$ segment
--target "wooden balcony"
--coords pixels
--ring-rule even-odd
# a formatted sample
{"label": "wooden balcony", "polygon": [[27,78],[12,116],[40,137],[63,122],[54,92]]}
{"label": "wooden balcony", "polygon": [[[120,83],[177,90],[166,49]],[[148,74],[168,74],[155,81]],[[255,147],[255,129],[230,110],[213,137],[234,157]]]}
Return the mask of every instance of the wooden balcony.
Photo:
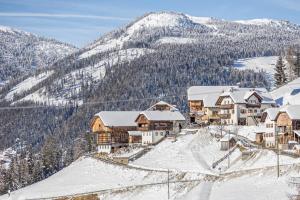
{"label": "wooden balcony", "polygon": [[138,127],[137,130],[140,131],[148,131],[149,129],[149,127]]}
{"label": "wooden balcony", "polygon": [[222,104],[218,106],[220,107],[218,108],[223,109],[233,109],[234,108],[234,104]]}
{"label": "wooden balcony", "polygon": [[220,115],[219,114],[217,115],[211,115],[207,117],[210,119],[220,119]]}
{"label": "wooden balcony", "polygon": [[261,106],[262,105],[258,103],[256,104],[247,103],[246,106],[246,108],[260,108]]}
{"label": "wooden balcony", "polygon": [[231,114],[219,114],[219,117],[222,119],[230,119],[231,118]]}

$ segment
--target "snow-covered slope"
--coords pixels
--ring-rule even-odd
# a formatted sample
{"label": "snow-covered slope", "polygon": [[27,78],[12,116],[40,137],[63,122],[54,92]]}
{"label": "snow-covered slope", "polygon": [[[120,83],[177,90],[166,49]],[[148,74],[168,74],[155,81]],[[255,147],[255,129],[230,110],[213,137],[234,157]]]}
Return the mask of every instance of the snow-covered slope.
{"label": "snow-covered slope", "polygon": [[10,27],[0,26],[0,60],[1,64],[0,69],[0,82],[6,81],[12,78],[16,78],[16,76],[20,76],[33,71],[37,68],[43,68],[48,66],[52,63],[70,54],[76,50],[75,47],[67,44],[56,41],[57,40],[43,38],[33,34],[12,28]]}
{"label": "snow-covered slope", "polygon": [[31,89],[34,86],[46,79],[51,75],[52,75],[54,71],[50,70],[51,71],[46,71],[37,75],[38,76],[33,76],[26,79],[12,88],[6,96],[5,99],[9,101],[12,100],[13,100],[14,95],[19,94],[26,91]]}
{"label": "snow-covered slope", "polygon": [[[63,85],[65,86],[57,91],[56,95],[51,95],[46,92],[45,88],[42,88],[26,96],[17,102],[28,101],[32,101],[38,103],[46,103],[54,105],[59,105],[68,104],[69,100],[72,95],[79,94],[82,90],[83,85],[87,86],[92,84],[96,85],[105,77],[106,69],[114,65],[118,64],[125,62],[129,62],[139,57],[148,53],[151,53],[151,49],[137,48],[132,48],[109,53],[107,57],[99,61],[95,62],[95,64],[86,66],[86,67],[78,69],[66,74],[60,79],[57,80],[52,84],[57,85]],[[91,52],[87,51],[86,53],[80,55],[79,59],[85,58],[89,56]],[[80,105],[82,102],[82,100],[78,98],[76,102]]]}
{"label": "snow-covered slope", "polygon": [[224,156],[226,152],[220,150],[220,144],[213,138],[212,138],[208,132],[202,131],[196,134],[187,135],[183,135],[177,138],[177,141],[168,140],[168,139],[155,146],[153,150],[152,150],[144,156],[134,161],[132,165],[152,168],[173,169],[184,171],[196,171],[204,173],[214,174],[216,172],[211,170],[212,163]]}
{"label": "snow-covered slope", "polygon": [[[17,199],[21,200],[31,198],[37,198],[68,195],[94,191],[124,187],[143,184],[164,182],[167,178],[167,172],[149,171],[129,168],[105,163],[101,161],[91,158],[81,158],[62,170],[48,178],[42,181],[19,190],[12,193],[10,199]],[[171,174],[171,179],[176,180],[184,178],[200,178],[203,176],[196,173],[194,174],[182,174],[174,172],[174,174]],[[6,195],[0,197],[0,199],[7,199]]]}
{"label": "snow-covered slope", "polygon": [[[204,129],[195,134],[181,135],[176,142],[168,139],[156,146],[142,157],[130,164],[129,167],[106,163],[96,159],[88,157],[82,157],[64,169],[44,180],[16,191],[12,192],[10,198],[6,195],[0,196],[0,200],[5,199],[11,200],[18,199],[20,200],[34,198],[53,197],[91,192],[98,194],[101,199],[108,199],[112,200],[123,199],[128,200],[149,199],[166,199],[167,195],[167,184],[154,185],[158,183],[166,182],[168,175],[167,169],[170,169],[170,181],[180,181],[175,183],[170,183],[170,189],[171,199],[176,200],[183,199],[220,199],[221,197],[226,200],[243,199],[249,200],[254,198],[263,200],[269,198],[276,200],[287,199],[285,195],[288,189],[288,185],[287,180],[289,176],[298,174],[300,160],[282,155],[280,157],[281,171],[282,178],[276,178],[276,154],[270,150],[260,150],[255,154],[247,158],[242,159],[239,152],[236,156],[234,152],[230,157],[230,168],[224,171],[227,159],[217,167],[221,167],[223,173],[218,179],[219,169],[214,169],[215,176],[208,176],[202,173],[212,174],[213,170],[210,167],[211,163],[224,155],[228,151],[220,151],[219,142],[212,137],[210,133],[215,133],[212,126],[210,129]],[[187,180],[199,180],[195,182],[179,182]],[[128,186],[135,186],[130,188],[123,189]],[[274,188],[279,189],[274,192]],[[110,190],[105,192],[100,190]]]}

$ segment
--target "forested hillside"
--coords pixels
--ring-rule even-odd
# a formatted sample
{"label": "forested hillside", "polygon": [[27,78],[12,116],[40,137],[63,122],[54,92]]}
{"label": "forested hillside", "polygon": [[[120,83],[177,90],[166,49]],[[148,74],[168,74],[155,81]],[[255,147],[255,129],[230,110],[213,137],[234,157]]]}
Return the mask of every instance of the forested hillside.
{"label": "forested hillside", "polygon": [[51,65],[56,61],[74,52],[76,49],[74,46],[57,41],[53,39],[49,39],[37,36],[33,34],[19,30],[4,26],[0,26],[0,87],[6,83],[10,80],[19,77],[30,74],[38,69],[45,68]]}

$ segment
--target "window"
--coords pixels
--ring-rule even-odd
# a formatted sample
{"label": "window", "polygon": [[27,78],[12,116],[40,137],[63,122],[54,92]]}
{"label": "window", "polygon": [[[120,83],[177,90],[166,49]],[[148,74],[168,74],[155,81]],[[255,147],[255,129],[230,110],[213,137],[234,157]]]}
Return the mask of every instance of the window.
{"label": "window", "polygon": [[159,133],[162,135],[160,136],[163,136],[163,132]]}
{"label": "window", "polygon": [[257,113],[257,111],[258,110],[254,109],[254,113]]}

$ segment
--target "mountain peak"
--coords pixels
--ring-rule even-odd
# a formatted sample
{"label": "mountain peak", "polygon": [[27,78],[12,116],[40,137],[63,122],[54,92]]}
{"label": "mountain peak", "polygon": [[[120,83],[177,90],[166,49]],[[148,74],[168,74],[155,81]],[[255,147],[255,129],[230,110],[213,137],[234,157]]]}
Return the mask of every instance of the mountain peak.
{"label": "mountain peak", "polygon": [[0,25],[0,32],[3,32],[13,34],[18,33],[26,35],[34,35],[28,32],[24,31],[23,31],[7,26]]}

